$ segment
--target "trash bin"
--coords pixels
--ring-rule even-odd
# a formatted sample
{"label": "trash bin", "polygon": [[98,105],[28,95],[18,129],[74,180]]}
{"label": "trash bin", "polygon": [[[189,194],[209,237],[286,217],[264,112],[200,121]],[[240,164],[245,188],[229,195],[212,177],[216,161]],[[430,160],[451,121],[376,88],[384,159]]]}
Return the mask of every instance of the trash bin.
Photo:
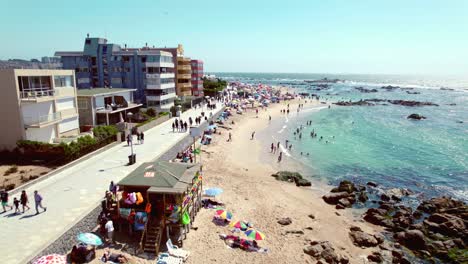
{"label": "trash bin", "polygon": [[136,163],[136,154],[132,154],[134,155],[130,155],[128,156],[129,160],[129,165],[131,165],[135,163]]}

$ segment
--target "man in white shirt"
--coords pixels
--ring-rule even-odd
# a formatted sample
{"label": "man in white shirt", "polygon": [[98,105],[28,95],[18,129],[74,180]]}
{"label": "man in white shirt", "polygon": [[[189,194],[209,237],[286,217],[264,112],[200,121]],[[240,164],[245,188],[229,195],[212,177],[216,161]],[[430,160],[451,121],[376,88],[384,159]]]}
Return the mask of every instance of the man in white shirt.
{"label": "man in white shirt", "polygon": [[111,244],[112,243],[114,242],[113,239],[114,228],[113,223],[111,219],[109,219],[105,225],[105,226],[107,233],[108,238]]}

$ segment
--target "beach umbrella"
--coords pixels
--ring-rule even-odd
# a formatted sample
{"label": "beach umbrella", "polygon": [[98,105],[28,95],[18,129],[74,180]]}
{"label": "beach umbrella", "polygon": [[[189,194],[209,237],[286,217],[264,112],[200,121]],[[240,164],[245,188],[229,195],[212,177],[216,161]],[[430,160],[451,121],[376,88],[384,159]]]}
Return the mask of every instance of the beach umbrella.
{"label": "beach umbrella", "polygon": [[208,196],[213,196],[213,197],[218,195],[222,193],[223,191],[223,189],[219,188],[207,188],[209,189],[205,189],[205,195]]}
{"label": "beach umbrella", "polygon": [[252,239],[257,240],[263,240],[265,239],[265,235],[261,232],[255,229],[251,228],[244,232],[246,236]]}
{"label": "beach umbrella", "polygon": [[103,244],[103,242],[100,237],[92,233],[81,233],[77,235],[77,240],[85,244],[89,245],[98,246]]}
{"label": "beach umbrella", "polygon": [[220,210],[216,210],[216,215],[223,219],[230,220],[232,219],[232,213],[224,209],[218,209]]}
{"label": "beach umbrella", "polygon": [[50,255],[46,255],[41,257],[32,263],[35,264],[66,264],[67,262],[66,255],[52,254]]}
{"label": "beach umbrella", "polygon": [[237,228],[242,230],[246,230],[248,227],[247,223],[244,221],[237,221],[230,224],[230,226],[234,228]]}

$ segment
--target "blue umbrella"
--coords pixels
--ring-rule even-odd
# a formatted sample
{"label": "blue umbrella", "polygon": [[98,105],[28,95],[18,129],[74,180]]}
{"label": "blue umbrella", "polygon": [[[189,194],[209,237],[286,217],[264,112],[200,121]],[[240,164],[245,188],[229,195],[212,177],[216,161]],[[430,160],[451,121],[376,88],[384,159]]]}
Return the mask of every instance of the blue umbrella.
{"label": "blue umbrella", "polygon": [[210,188],[205,190],[205,195],[208,196],[216,196],[222,193],[223,191],[223,189],[219,188]]}
{"label": "blue umbrella", "polygon": [[213,130],[217,128],[217,126],[215,125],[212,125],[208,126],[209,131],[210,130]]}
{"label": "blue umbrella", "polygon": [[103,242],[100,237],[92,233],[81,233],[77,235],[77,240],[85,244],[89,245],[98,246],[103,244]]}

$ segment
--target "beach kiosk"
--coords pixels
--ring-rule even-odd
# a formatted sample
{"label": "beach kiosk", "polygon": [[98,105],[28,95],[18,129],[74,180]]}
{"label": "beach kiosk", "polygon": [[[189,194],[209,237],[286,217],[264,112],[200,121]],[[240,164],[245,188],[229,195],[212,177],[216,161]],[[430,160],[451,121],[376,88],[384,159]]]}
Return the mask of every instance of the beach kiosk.
{"label": "beach kiosk", "polygon": [[158,254],[161,242],[165,243],[169,238],[175,243],[182,247],[182,243],[190,229],[191,224],[202,205],[201,201],[202,197],[202,179],[201,166],[198,164],[193,164],[169,162],[148,162],[141,165],[118,183],[119,189],[119,199],[118,206],[119,218],[125,222],[133,208],[136,214],[134,219],[133,230],[137,232],[141,232],[140,249],[149,253]]}

